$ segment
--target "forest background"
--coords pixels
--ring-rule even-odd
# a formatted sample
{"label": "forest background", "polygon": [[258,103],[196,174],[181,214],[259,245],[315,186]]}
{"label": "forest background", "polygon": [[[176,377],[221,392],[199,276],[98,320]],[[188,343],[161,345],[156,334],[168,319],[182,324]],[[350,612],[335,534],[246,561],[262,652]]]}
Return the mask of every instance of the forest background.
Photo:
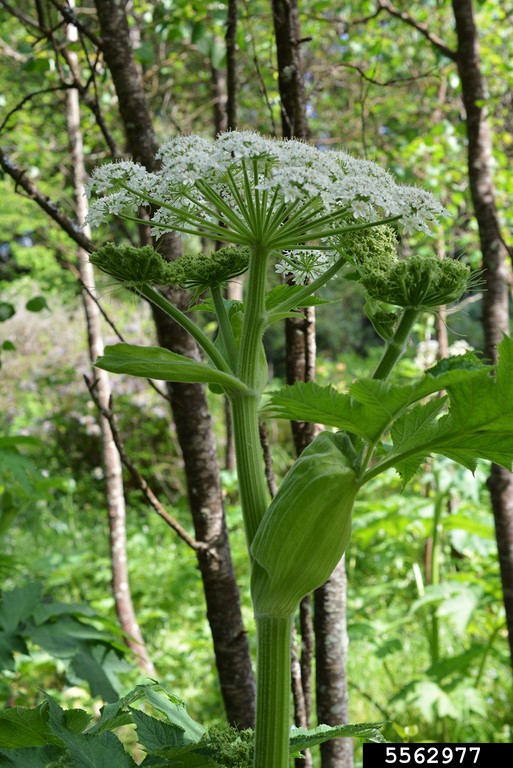
{"label": "forest background", "polygon": [[[497,339],[509,329],[510,264],[513,132],[512,10],[497,2],[320,2],[186,2],[80,3],[76,8],[53,1],[0,2],[1,246],[0,509],[2,588],[1,699],[7,706],[33,706],[41,700],[41,689],[91,710],[98,701],[111,700],[142,679],[156,678],[187,702],[190,713],[204,722],[252,723],[250,654],[253,634],[229,426],[218,402],[196,385],[148,386],[134,379],[94,380],[90,362],[101,343],[124,339],[195,351],[158,314],[104,277],[96,277],[102,318],[90,293],[93,278],[87,269],[88,233],[75,225],[84,218],[81,169],[130,154],[146,165],[159,143],[182,132],[212,135],[233,127],[310,140],[321,148],[341,148],[387,166],[402,181],[421,185],[439,196],[451,214],[437,234],[436,251],[485,269],[482,290],[464,297],[462,310],[424,317],[400,373],[409,376],[438,358],[472,346],[493,360]],[[417,477],[414,497],[393,473],[358,504],[350,550],[328,586],[301,606],[293,685],[297,723],[386,720],[389,740],[512,741],[511,656],[513,617],[513,496],[507,475],[484,464],[473,475],[437,458]],[[354,284],[338,280],[329,285],[325,298],[337,300],[308,312],[304,323],[276,329],[265,342],[274,388],[284,379],[313,377],[341,388],[374,364],[380,347]],[[293,443],[285,423],[267,424],[275,476],[283,476],[295,452],[308,438],[308,429],[296,430]],[[307,758],[330,768],[352,765],[352,745],[340,741]],[[114,237],[137,244],[145,235],[117,222]],[[101,416],[83,380],[86,375],[104,410]],[[132,653],[123,664],[118,653],[128,635]],[[113,437],[126,460],[123,485]],[[317,365],[311,364],[314,321],[317,329]],[[52,609],[36,614],[42,595]],[[419,241],[402,248],[434,248]]]}

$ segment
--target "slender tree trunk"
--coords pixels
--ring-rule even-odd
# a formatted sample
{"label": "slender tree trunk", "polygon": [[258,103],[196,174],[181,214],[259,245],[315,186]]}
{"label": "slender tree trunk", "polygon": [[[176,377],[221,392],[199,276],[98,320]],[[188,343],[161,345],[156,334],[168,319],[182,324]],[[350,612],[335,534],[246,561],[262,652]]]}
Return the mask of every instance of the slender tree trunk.
{"label": "slender tree trunk", "polygon": [[[337,724],[348,722],[348,702],[347,685],[339,683],[346,680],[346,662],[348,651],[348,640],[346,620],[346,603],[347,585],[345,565],[344,556],[323,588],[316,590],[314,598],[315,602],[314,624],[315,628],[317,665],[316,670],[316,694],[318,719],[320,723]],[[350,768],[354,761],[352,739],[333,739],[321,745],[322,768]],[[337,686],[333,681],[340,681]]]}
{"label": "slender tree trunk", "polygon": [[227,89],[226,108],[226,120],[228,130],[234,130],[237,128],[237,113],[238,91],[239,83],[238,79],[237,56],[237,37],[238,15],[238,0],[228,0],[228,8],[225,40],[226,46],[226,85]]}
{"label": "slender tree trunk", "polygon": [[[489,360],[495,362],[497,358],[497,346],[503,334],[509,332],[507,259],[511,254],[503,239],[496,205],[495,190],[492,173],[492,143],[487,115],[486,92],[481,70],[480,50],[472,0],[452,0],[458,44],[457,62],[466,114],[466,122],[468,142],[468,170],[471,195],[478,226],[483,260],[485,287],[483,298],[483,323],[485,339],[485,354]],[[513,475],[501,467],[493,465],[488,484],[491,496],[508,630],[511,661],[513,668]]]}
{"label": "slender tree trunk", "polygon": [[[255,690],[248,643],[242,620],[238,587],[235,579],[226,529],[213,431],[203,386],[195,384],[169,384],[173,413],[178,439],[183,455],[187,480],[189,501],[197,539],[208,543],[211,555],[200,553],[198,557],[204,588],[222,694],[228,719],[242,727],[253,725],[255,706]],[[101,31],[103,53],[115,86],[129,150],[135,158],[150,170],[154,168],[157,144],[145,97],[142,81],[132,53],[129,28],[123,5],[113,0],[95,0]],[[199,353],[193,339],[161,311],[154,311],[159,343],[175,352],[197,358]],[[177,255],[176,241],[167,237],[167,255],[172,258]],[[188,300],[184,292],[173,292],[172,299],[183,306]]]}
{"label": "slender tree trunk", "polygon": [[[121,461],[107,420],[100,413],[99,420],[101,430],[103,461],[106,477],[106,496],[108,511],[110,550],[113,592],[116,612],[128,645],[135,655],[138,664],[150,677],[156,677],[156,670],[148,654],[136,617],[131,596],[128,567],[126,532],[126,513]],[[69,89],[66,93],[66,119],[69,139],[77,221],[83,226],[87,213],[87,204],[83,194],[85,174],[78,91]],[[103,343],[100,313],[97,305],[90,294],[95,292],[94,272],[85,250],[78,248],[78,261],[80,277],[86,289],[81,290],[86,322],[89,353],[92,363],[103,353]],[[94,368],[94,385],[101,403],[108,408],[111,393],[110,380],[107,372]],[[72,41],[77,39],[75,26],[67,25],[67,40]],[[84,234],[89,238],[90,232],[86,225]]]}

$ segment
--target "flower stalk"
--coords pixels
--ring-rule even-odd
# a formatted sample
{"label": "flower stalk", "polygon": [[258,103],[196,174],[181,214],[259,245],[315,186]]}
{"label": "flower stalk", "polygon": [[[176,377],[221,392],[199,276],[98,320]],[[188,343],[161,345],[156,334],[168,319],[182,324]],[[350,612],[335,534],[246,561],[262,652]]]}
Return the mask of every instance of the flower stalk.
{"label": "flower stalk", "polygon": [[[238,259],[227,248],[222,256],[211,254],[204,270],[194,256],[183,257],[177,285],[210,290],[220,332],[217,344],[148,283],[158,284],[162,265],[153,260],[153,274],[138,281],[125,262],[132,286],[188,330],[224,378],[220,382],[231,402],[239,489],[251,570],[251,585],[257,632],[257,711],[254,768],[287,768],[289,761],[291,625],[300,597],[323,583],[342,554],[350,537],[352,506],[360,486],[374,470],[367,467],[372,447],[362,463],[348,434],[324,432],[304,451],[269,505],[258,426],[261,396],[267,382],[267,367],[262,340],[268,323],[275,317],[296,309],[349,263],[363,283],[381,281],[390,295],[376,300],[405,307],[373,378],[387,379],[405,349],[421,305],[402,303],[403,265],[395,257],[395,234],[387,224],[396,223],[406,231],[427,231],[445,211],[435,198],[420,189],[398,185],[384,169],[338,151],[322,152],[303,142],[269,140],[254,133],[233,131],[211,141],[200,136],[181,136],[164,144],[158,154],[160,170],[154,173],[126,160],[97,169],[89,186],[96,198],[90,206],[89,223],[98,224],[114,215],[136,223],[148,223],[135,214],[140,207],[146,207],[155,238],[167,231],[240,245]],[[463,276],[456,270],[437,272],[433,264],[412,263],[417,285],[416,299],[425,302],[457,293]],[[308,283],[289,293],[266,315],[266,282],[270,258],[284,259],[276,271],[291,271],[298,283]],[[234,317],[228,312],[220,289],[225,281],[245,270],[247,264],[246,301]],[[165,362],[184,376],[203,376],[184,359]],[[370,274],[365,261],[358,258],[363,254],[379,255],[378,269]],[[210,377],[190,380],[219,383],[220,373],[213,381],[211,368],[203,364]],[[233,326],[242,319],[240,338]],[[249,260],[241,259],[241,251],[249,249]],[[395,283],[386,280],[393,267]]]}

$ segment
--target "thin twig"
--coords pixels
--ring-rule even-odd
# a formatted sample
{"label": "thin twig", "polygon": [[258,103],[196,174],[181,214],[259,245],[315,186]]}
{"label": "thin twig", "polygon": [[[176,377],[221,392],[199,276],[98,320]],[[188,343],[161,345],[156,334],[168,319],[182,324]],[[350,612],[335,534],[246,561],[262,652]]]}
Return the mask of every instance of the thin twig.
{"label": "thin twig", "polygon": [[51,198],[44,194],[30,178],[26,169],[18,167],[15,163],[1,147],[0,150],[0,166],[15,182],[15,190],[17,193],[20,186],[27,194],[52,220],[56,222],[63,231],[79,246],[89,253],[91,253],[95,250],[95,246],[89,238],[85,236],[76,222],[75,222],[62,211],[57,203],[53,202]]}
{"label": "thin twig", "polygon": [[63,83],[58,86],[54,86],[38,90],[28,94],[15,105],[6,115],[0,126],[0,134],[3,132],[10,118],[17,112],[22,109],[24,105],[34,98],[40,95],[73,89],[77,86],[73,83],[69,84],[67,83]]}
{"label": "thin twig", "polygon": [[439,71],[439,67],[434,67],[429,70],[418,75],[400,78],[394,78],[384,81],[380,81],[368,76],[360,66],[343,62],[339,62],[337,66],[339,66],[351,69],[356,70],[362,78],[369,83],[375,85],[382,87],[412,82],[431,76]]}
{"label": "thin twig", "polygon": [[409,15],[406,11],[402,11],[397,8],[388,0],[378,0],[378,4],[381,9],[385,10],[392,16],[398,18],[418,31],[422,35],[438,50],[449,59],[453,61],[457,61],[457,52],[447,46],[443,40],[437,35],[430,31],[427,25],[418,21]]}
{"label": "thin twig", "polygon": [[64,3],[61,3],[56,0],[49,0],[52,5],[57,9],[66,22],[75,26],[79,32],[89,39],[97,49],[102,50],[102,40],[92,32],[85,24],[80,21],[70,6]]}
{"label": "thin twig", "polygon": [[152,508],[178,535],[194,551],[205,551],[209,549],[205,543],[196,541],[180,524],[174,517],[167,512],[144,478],[136,468],[128,456],[119,432],[116,419],[112,409],[112,396],[110,400],[109,407],[105,407],[100,401],[95,390],[95,386],[89,377],[84,376],[85,383],[96,406],[101,414],[107,421],[110,427],[113,439],[123,464],[130,473],[134,481]]}

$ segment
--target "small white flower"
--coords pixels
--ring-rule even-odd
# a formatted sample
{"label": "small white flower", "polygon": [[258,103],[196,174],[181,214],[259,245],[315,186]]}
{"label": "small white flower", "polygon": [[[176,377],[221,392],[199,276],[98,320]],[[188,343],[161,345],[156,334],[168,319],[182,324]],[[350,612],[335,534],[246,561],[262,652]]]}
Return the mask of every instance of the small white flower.
{"label": "small white flower", "polygon": [[[156,234],[172,228],[183,235],[196,234],[218,240],[220,221],[226,242],[251,245],[259,243],[281,250],[306,245],[313,241],[326,242],[330,235],[353,223],[374,225],[395,217],[405,232],[428,232],[445,211],[439,202],[426,191],[398,184],[386,170],[371,162],[355,158],[341,151],[321,151],[308,143],[292,140],[274,140],[249,131],[223,133],[215,140],[193,135],[177,137],[165,143],[157,155],[161,168],[153,174],[132,161],[122,161],[103,166],[95,171],[88,185],[88,193],[94,197],[88,219],[90,224],[96,226],[114,215],[131,216],[142,206],[152,207],[152,225]],[[311,275],[311,269],[304,257],[297,263],[298,275]]]}

